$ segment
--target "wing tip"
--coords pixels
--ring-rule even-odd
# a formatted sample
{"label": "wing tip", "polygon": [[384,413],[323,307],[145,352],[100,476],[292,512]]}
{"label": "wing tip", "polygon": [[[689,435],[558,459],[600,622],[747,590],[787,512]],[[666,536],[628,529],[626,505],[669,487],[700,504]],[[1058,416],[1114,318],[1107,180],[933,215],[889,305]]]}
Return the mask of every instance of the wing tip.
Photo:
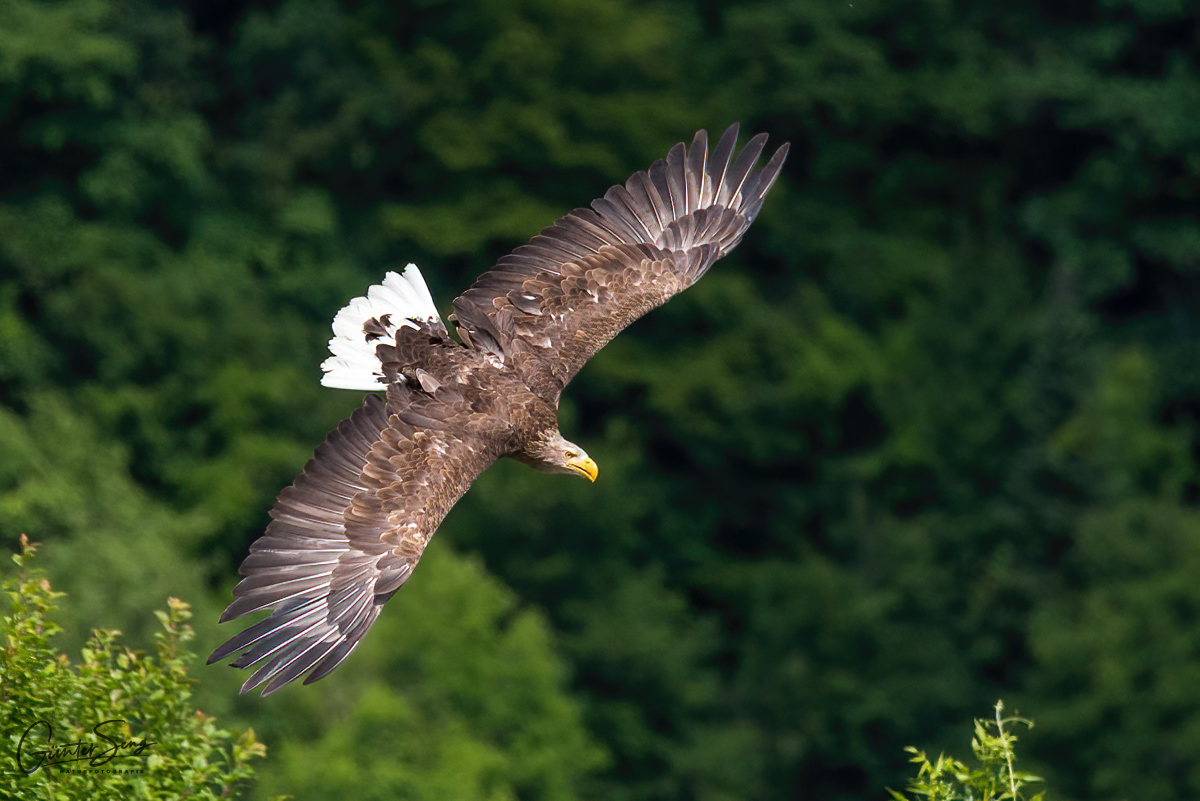
{"label": "wing tip", "polygon": [[[368,394],[359,408],[330,433],[292,485],[281,492],[265,534],[253,543],[239,571],[245,578],[233,589],[234,599],[220,616],[221,624],[269,608],[270,614],[237,632],[214,650],[205,661],[209,665],[232,658],[229,665],[237,670],[259,666],[241,687],[246,693],[265,683],[264,696],[315,667],[324,667],[323,675],[337,666],[326,662],[329,653],[348,653],[354,648],[343,644],[346,640],[361,641],[380,611],[382,600],[368,589],[362,593],[363,603],[331,607],[329,587],[339,554],[355,550],[341,524],[331,524],[325,512],[337,511],[338,498],[345,499],[374,443],[380,439],[389,420],[386,403],[378,394]],[[295,578],[279,581],[281,554],[284,566],[322,566],[321,570],[296,571]],[[338,487],[335,493],[321,492],[329,481]],[[274,559],[260,559],[266,553],[274,554]]]}

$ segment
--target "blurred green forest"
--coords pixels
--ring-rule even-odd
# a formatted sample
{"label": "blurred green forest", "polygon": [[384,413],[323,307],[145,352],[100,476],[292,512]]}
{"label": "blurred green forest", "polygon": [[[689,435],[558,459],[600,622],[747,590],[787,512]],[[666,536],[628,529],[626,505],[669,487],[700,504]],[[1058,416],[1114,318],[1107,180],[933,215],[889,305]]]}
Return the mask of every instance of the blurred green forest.
{"label": "blurred green forest", "polygon": [[393,3],[386,0],[0,0],[0,537],[12,551],[21,532],[44,544],[39,560],[66,595],[64,647],[76,650],[99,625],[149,649],[169,595],[192,604],[198,645],[205,652],[236,630],[215,625],[249,543],[264,529],[274,497],[361,396],[317,384],[332,314],[390,269],[416,261],[442,309],[498,256],[704,127],[714,134],[735,120],[793,146],[783,177],[742,246],[694,288],[633,326],[594,360],[565,394],[562,428],[602,465],[597,485],[541,475],[510,462],[489,470],[448,518],[417,577],[392,601],[361,649],[327,680],[262,699],[235,695],[241,677],[222,665],[200,670],[195,702],[230,726],[253,726],[269,750],[256,792],[302,798],[827,800],[880,798],[909,774],[903,747],[954,749],[964,725],[999,698],[1039,723],[1022,741],[1024,763],[1060,799],[1163,801],[1200,796],[1200,4],[1179,0],[750,0],[741,3],[603,0]]}

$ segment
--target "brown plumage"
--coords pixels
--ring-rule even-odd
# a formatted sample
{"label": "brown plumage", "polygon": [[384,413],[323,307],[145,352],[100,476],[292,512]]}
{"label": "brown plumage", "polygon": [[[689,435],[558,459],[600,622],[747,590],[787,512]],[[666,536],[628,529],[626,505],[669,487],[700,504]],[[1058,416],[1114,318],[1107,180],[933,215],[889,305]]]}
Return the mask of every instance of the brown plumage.
{"label": "brown plumage", "polygon": [[241,691],[262,687],[264,695],[307,673],[306,685],[327,675],[355,648],[388,600],[410,576],[441,520],[483,470],[505,455],[545,471],[596,477],[596,463],[558,431],[556,412],[561,391],[589,358],[627,325],[697,281],[716,260],[734,248],[754,220],[786,157],[785,143],[762,169],[756,169],[767,135],[755,136],[735,160],[736,124],[726,131],[709,157],[706,132],[697,133],[689,150],[677,144],[668,155],[583,209],[572,211],[497,263],[456,300],[450,318],[462,342],[455,341],[438,318],[419,273],[411,265],[402,277],[392,273],[365,298],[356,299],[334,319],[333,357],[324,364],[327,385],[364,389],[386,388],[386,400],[368,394],[363,406],[329,435],[295,482],[280,494],[267,529],[239,569],[243,577],[221,622],[267,608],[272,614],[230,639],[210,656],[210,663],[239,652],[232,666],[255,669]]}

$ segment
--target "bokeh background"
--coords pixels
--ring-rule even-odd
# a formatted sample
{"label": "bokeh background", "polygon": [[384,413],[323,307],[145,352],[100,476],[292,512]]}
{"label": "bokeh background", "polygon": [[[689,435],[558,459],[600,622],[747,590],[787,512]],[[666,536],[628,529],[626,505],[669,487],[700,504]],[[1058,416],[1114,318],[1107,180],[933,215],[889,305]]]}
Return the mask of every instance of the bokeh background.
{"label": "bokeh background", "polygon": [[360,396],[317,384],[332,314],[389,269],[418,262],[442,309],[497,257],[703,128],[715,135],[733,121],[793,145],[784,175],[741,247],[701,282],[604,349],[565,394],[562,428],[602,464],[596,486],[503,463],[487,473],[448,518],[423,564],[357,653],[326,681],[263,698],[236,696],[241,676],[221,665],[199,670],[195,702],[230,725],[253,725],[271,750],[254,793],[312,799],[869,799],[904,785],[906,745],[963,752],[972,717],[986,716],[997,697],[1037,722],[1020,751],[1058,799],[1200,799],[1200,5],[1182,0],[752,0],[737,3],[612,0],[393,1],[387,0],[3,0],[0,4],[0,535],[9,549],[27,531],[67,600],[62,648],[77,649],[92,626],[118,628],[145,646],[169,595],[190,601],[203,653],[237,629],[215,625],[250,541],[264,528],[274,497]]}

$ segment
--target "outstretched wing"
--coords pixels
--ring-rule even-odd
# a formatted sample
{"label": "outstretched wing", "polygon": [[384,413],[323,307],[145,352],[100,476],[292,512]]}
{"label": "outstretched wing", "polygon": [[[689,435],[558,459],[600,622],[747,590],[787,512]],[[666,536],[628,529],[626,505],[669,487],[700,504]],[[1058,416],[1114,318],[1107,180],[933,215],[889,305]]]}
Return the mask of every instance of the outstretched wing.
{"label": "outstretched wing", "polygon": [[736,123],[723,134],[710,159],[705,130],[697,133],[688,151],[681,142],[646,171],[635,173],[624,186],[614,186],[588,209],[575,209],[497,263],[454,302],[453,321],[464,340],[513,366],[535,392],[552,402],[588,359],[627,325],[697,281],[715,261],[736,246],[757,215],[784,162],[789,146],[782,145],[762,169],[753,169],[766,143],[766,134],[755,135],[735,160],[734,151],[738,128]]}
{"label": "outstretched wing", "polygon": [[222,616],[222,622],[264,609],[272,609],[271,615],[233,637],[210,656],[209,664],[240,651],[232,667],[257,669],[242,686],[242,693],[262,685],[263,696],[308,672],[305,685],[324,677],[349,655],[376,619],[382,607],[411,574],[440,521],[478,475],[499,456],[483,415],[473,414],[469,402],[455,389],[441,388],[431,394],[397,384],[389,388],[390,406],[403,410],[391,415],[381,398],[370,394],[362,407],[333,431],[292,485],[280,494],[265,534],[254,543],[239,572],[245,577],[234,590],[235,599]]}

